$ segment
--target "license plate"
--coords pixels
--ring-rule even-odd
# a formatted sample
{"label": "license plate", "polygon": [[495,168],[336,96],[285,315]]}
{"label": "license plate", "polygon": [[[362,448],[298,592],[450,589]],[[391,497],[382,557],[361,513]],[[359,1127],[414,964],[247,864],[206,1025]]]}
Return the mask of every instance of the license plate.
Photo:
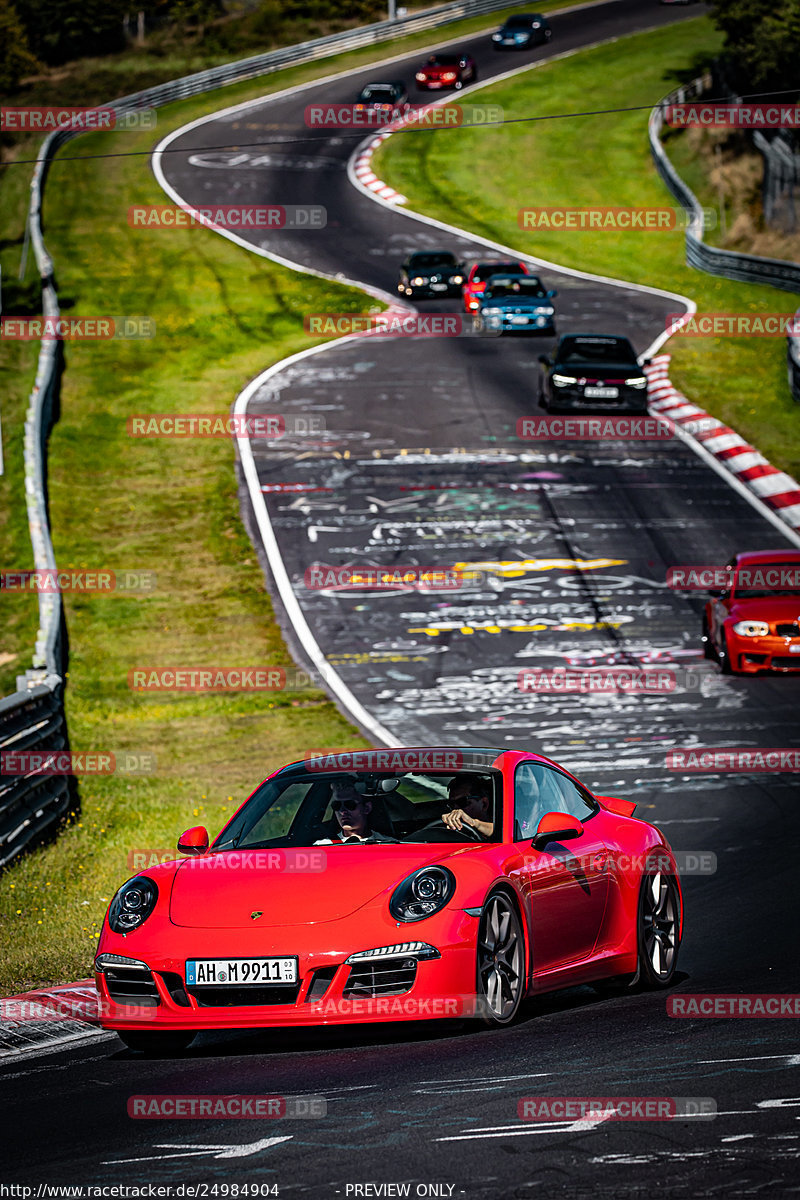
{"label": "license plate", "polygon": [[619,389],[616,387],[586,386],[584,390],[584,395],[588,398],[618,398],[619,393]]}
{"label": "license plate", "polygon": [[447,285],[444,283],[432,283],[431,286],[431,290],[438,291],[443,291],[447,290]]}
{"label": "license plate", "polygon": [[790,654],[800,654],[800,644],[794,644],[789,646],[789,650]]}
{"label": "license plate", "polygon": [[250,958],[199,960],[187,960],[186,965],[186,985],[195,987],[229,985],[238,986],[256,984],[289,984],[298,982],[298,958],[275,958]]}
{"label": "license plate", "polygon": [[509,318],[512,324],[521,325],[528,324],[530,320],[529,316],[523,315],[513,315]]}

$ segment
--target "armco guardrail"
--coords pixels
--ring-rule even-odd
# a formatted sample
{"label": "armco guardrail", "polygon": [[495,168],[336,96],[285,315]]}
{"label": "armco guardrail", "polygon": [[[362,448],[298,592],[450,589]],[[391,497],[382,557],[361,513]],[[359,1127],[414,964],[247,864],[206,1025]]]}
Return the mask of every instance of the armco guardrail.
{"label": "armco guardrail", "polygon": [[787,340],[787,356],[789,385],[794,400],[800,403],[800,308],[795,315],[795,327],[798,331],[796,336],[788,335]]}
{"label": "armco guardrail", "polygon": [[[463,18],[509,7],[509,0],[461,0],[394,21],[384,21],[241,60],[162,84],[114,101],[107,106],[120,114],[162,105],[297,64],[394,39],[409,33],[438,28]],[[62,604],[59,593],[39,593],[39,627],[32,669],[17,679],[18,692],[0,701],[0,749],[68,749],[67,729],[63,706],[64,649]],[[56,569],[48,521],[46,483],[46,442],[57,411],[62,357],[60,341],[42,341],[25,426],[25,488],[35,568]],[[0,868],[68,811],[73,785],[69,778],[53,776],[13,777],[0,775]],[[52,264],[42,235],[41,210],[47,170],[56,150],[79,133],[60,129],[48,136],[40,148],[31,184],[28,229],[43,287],[43,314],[56,317],[59,311]]]}
{"label": "armco guardrail", "polygon": [[709,85],[709,77],[700,77],[671,93],[650,113],[649,134],[652,154],[659,173],[672,194],[689,213],[691,218],[686,231],[686,260],[689,265],[711,274],[745,282],[767,284],[789,291],[800,291],[800,265],[789,261],[764,258],[710,246],[703,241],[704,215],[697,199],[672,166],[661,143],[660,136],[663,127],[665,107],[672,104],[682,104],[703,94]]}
{"label": "armco guardrail", "polygon": [[[38,774],[19,775],[5,774],[0,769],[0,867],[4,867],[23,849],[65,815],[71,802],[72,780],[66,776]],[[68,749],[60,676],[45,676],[42,682],[29,690],[0,700],[0,763],[5,753],[44,748],[51,750]]]}

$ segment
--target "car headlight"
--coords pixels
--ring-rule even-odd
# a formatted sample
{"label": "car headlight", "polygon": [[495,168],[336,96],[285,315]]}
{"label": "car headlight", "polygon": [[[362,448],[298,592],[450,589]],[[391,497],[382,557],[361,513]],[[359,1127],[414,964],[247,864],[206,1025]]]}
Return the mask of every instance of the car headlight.
{"label": "car headlight", "polygon": [[572,385],[577,383],[577,378],[560,374],[553,374],[552,381],[555,386],[562,387]]}
{"label": "car headlight", "polygon": [[451,282],[458,284],[463,283],[463,275],[455,275],[451,277]]}
{"label": "car headlight", "polygon": [[554,309],[551,307],[540,307],[535,311],[539,314],[547,316],[552,316],[554,313]]}
{"label": "car headlight", "polygon": [[417,286],[423,285],[426,281],[421,277],[415,277],[410,281],[412,285]]}
{"label": "car headlight", "polygon": [[422,72],[418,72],[415,77],[418,82],[422,82],[426,81],[426,75]]}
{"label": "car headlight", "polygon": [[495,41],[501,41],[503,35],[498,32],[492,35],[492,40]]}
{"label": "car headlight", "polygon": [[495,307],[487,307],[482,310],[482,314],[490,316],[498,316],[502,314],[502,309]]}
{"label": "car headlight", "polygon": [[647,378],[643,376],[638,376],[625,379],[625,385],[633,388],[642,389],[646,388],[647,384]]}
{"label": "car headlight", "polygon": [[108,914],[109,927],[116,933],[125,934],[139,928],[151,914],[158,899],[158,889],[156,883],[149,878],[141,876],[127,881],[118,891],[110,903]]}
{"label": "car headlight", "polygon": [[452,872],[443,866],[428,866],[412,873],[396,888],[389,902],[390,913],[397,921],[412,922],[423,920],[440,910],[449,900],[455,891],[456,881]]}
{"label": "car headlight", "polygon": [[536,29],[540,28],[541,24],[542,23],[537,21],[532,23],[532,28]]}
{"label": "car headlight", "polygon": [[765,636],[769,634],[769,626],[767,622],[752,620],[742,620],[733,625],[733,631],[740,636],[754,637],[759,636]]}

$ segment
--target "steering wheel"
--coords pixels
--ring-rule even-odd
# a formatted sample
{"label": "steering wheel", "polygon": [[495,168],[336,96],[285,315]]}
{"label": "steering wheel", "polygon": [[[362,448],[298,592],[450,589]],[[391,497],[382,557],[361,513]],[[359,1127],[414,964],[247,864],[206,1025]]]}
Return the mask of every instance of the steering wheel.
{"label": "steering wheel", "polygon": [[484,835],[475,827],[464,822],[462,822],[461,828],[453,832],[463,833],[467,833],[472,840],[478,841],[482,841],[486,840]]}

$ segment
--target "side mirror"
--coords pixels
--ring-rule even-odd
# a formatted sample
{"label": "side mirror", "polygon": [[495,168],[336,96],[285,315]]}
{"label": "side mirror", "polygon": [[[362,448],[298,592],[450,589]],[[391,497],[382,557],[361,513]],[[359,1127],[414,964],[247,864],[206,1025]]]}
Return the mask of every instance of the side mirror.
{"label": "side mirror", "polygon": [[542,817],[538,825],[536,833],[532,840],[532,844],[535,849],[541,849],[552,841],[561,841],[580,837],[584,831],[582,823],[578,819],[567,814],[555,812],[549,812]]}
{"label": "side mirror", "polygon": [[547,291],[547,297],[550,298],[556,297],[558,295],[558,291],[556,289],[552,289]]}
{"label": "side mirror", "polygon": [[641,366],[644,367],[648,367],[652,365],[652,360],[651,358],[647,358],[642,361]]}
{"label": "side mirror", "polygon": [[605,809],[615,814],[627,817],[632,816],[637,806],[635,802],[616,797],[602,796],[595,796],[595,798],[601,805]]}
{"label": "side mirror", "polygon": [[550,358],[545,355],[538,355],[538,362],[544,366],[549,368],[552,364]]}
{"label": "side mirror", "polygon": [[177,848],[180,853],[193,856],[198,856],[206,853],[209,846],[209,836],[205,827],[194,827],[185,831],[180,837],[177,844]]}

